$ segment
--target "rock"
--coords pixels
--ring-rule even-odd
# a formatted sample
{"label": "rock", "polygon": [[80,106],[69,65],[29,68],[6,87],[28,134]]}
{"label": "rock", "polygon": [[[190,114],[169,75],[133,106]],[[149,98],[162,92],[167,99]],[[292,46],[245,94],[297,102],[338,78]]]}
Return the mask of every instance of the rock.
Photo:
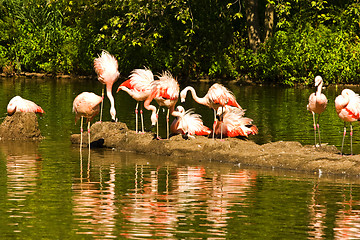
{"label": "rock", "polygon": [[[274,168],[300,171],[317,172],[321,169],[322,174],[358,175],[360,171],[360,155],[348,156],[341,156],[335,146],[324,144],[320,147],[308,146],[303,146],[301,143],[293,141],[285,141],[271,142],[266,144],[260,145],[250,140],[243,140],[236,138],[227,138],[223,140],[209,138],[201,136],[197,136],[188,140],[183,139],[180,135],[174,136],[169,139],[157,140],[153,138],[153,133],[137,134],[133,131],[128,129],[125,123],[103,122],[93,124],[91,128],[91,142],[100,141],[104,147],[120,150],[129,151],[143,154],[162,155],[171,156],[175,159],[183,158],[196,161],[215,161],[225,163],[233,163],[249,166],[273,169]],[[73,144],[79,144],[80,140],[80,134],[75,134],[70,137]],[[84,133],[83,139],[87,146],[87,133]]]}
{"label": "rock", "polygon": [[20,112],[16,112],[11,116],[7,116],[1,124],[0,127],[0,140],[37,140],[42,139],[41,132],[39,128],[38,121],[36,114],[32,112],[24,113]]}

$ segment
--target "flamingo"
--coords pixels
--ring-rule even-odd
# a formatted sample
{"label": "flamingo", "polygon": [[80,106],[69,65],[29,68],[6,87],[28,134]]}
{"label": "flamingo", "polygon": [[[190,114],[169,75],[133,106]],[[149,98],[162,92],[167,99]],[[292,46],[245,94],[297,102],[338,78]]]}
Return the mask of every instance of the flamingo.
{"label": "flamingo", "polygon": [[37,113],[41,115],[44,113],[45,113],[43,109],[35,103],[29,100],[23,99],[23,98],[19,96],[14,96],[9,102],[7,106],[7,112],[9,116],[13,115],[16,112],[32,112]]}
{"label": "flamingo", "polygon": [[81,135],[80,145],[80,149],[81,151],[82,144],[83,122],[83,118],[87,118],[88,128],[87,126],[88,134],[88,138],[89,150],[90,148],[90,122],[100,111],[100,104],[103,100],[103,97],[101,97],[91,92],[83,92],[80,94],[74,99],[73,104],[73,112],[75,112],[75,124],[81,117],[81,125],[80,129]]}
{"label": "flamingo", "polygon": [[185,135],[185,137],[189,136],[198,135],[208,135],[212,132],[211,131],[208,127],[204,126],[203,122],[200,115],[194,113],[193,109],[190,109],[186,111],[185,110],[182,106],[177,106],[175,110],[172,115],[176,117],[172,123],[170,127],[170,132],[175,134],[179,133],[183,135]]}
{"label": "flamingo", "polygon": [[[101,83],[106,85],[106,93],[111,105],[110,109],[110,113],[112,120],[112,121],[116,121],[116,113],[114,99],[112,93],[112,87],[113,85],[117,80],[120,74],[118,71],[118,65],[117,61],[114,56],[113,56],[106,51],[104,49],[99,57],[94,60],[94,68],[98,76],[98,79]],[[101,104],[101,108],[100,121],[101,123],[102,117],[102,112],[103,104]]]}
{"label": "flamingo", "polygon": [[[181,102],[185,102],[185,99],[188,91],[190,91],[194,100],[198,103],[209,107],[213,109],[214,111],[214,124],[216,121],[216,114],[219,107],[223,107],[227,105],[233,106],[242,109],[241,107],[236,100],[236,99],[232,92],[222,85],[217,83],[214,83],[209,89],[206,95],[202,98],[198,97],[194,88],[190,86],[188,86],[180,92]],[[213,138],[214,140],[214,136],[215,130],[213,127]],[[212,126],[215,127],[215,125]]]}
{"label": "flamingo", "polygon": [[353,152],[352,149],[352,134],[353,136],[352,122],[357,121],[359,121],[360,117],[360,96],[353,91],[349,89],[343,89],[341,95],[337,96],[335,100],[335,108],[338,115],[340,119],[344,121],[344,129],[342,142],[341,153],[342,155],[343,151],[344,140],[346,133],[346,122],[350,122],[350,134],[351,152],[351,156]]}
{"label": "flamingo", "polygon": [[[154,80],[154,78],[153,74],[151,70],[144,68],[146,69],[136,69],[132,71],[130,76],[128,80],[124,81],[119,87],[116,91],[122,90],[128,93],[131,97],[137,101],[136,108],[135,107],[136,123],[136,134],[138,131],[138,110],[139,102],[141,101],[145,101],[149,96],[151,92],[152,88],[151,84]],[[140,111],[140,112],[142,128],[142,133],[144,133],[144,129],[143,114],[142,107]]]}
{"label": "flamingo", "polygon": [[227,105],[224,107],[218,109],[217,114],[219,121],[218,120],[214,123],[214,127],[215,135],[219,135],[227,137],[233,137],[242,136],[247,138],[250,134],[254,135],[258,133],[258,130],[256,126],[252,124],[252,119],[244,117],[245,110],[231,106]]}
{"label": "flamingo", "polygon": [[[321,92],[323,84],[323,80],[321,76],[316,76],[315,79],[315,87],[317,87],[317,91],[309,96],[309,102],[307,106],[307,110],[311,112],[313,116],[313,124],[315,136],[315,147],[317,146],[316,141],[316,129],[318,129],[319,141],[319,146],[321,146],[320,130],[319,126],[319,122],[320,114],[325,111],[327,104],[328,101],[325,95]],[[318,114],[318,119],[316,125],[316,114]]]}
{"label": "flamingo", "polygon": [[158,133],[158,109],[156,113],[156,107],[150,104],[153,99],[157,102],[159,106],[164,106],[168,108],[166,119],[167,123],[167,139],[169,139],[169,114],[172,114],[178,99],[179,93],[179,85],[175,78],[171,74],[170,72],[166,71],[159,76],[159,80],[152,81],[152,88],[150,96],[146,99],[144,103],[144,107],[148,110],[152,111],[151,119],[153,127],[157,123],[157,138],[159,138]]}

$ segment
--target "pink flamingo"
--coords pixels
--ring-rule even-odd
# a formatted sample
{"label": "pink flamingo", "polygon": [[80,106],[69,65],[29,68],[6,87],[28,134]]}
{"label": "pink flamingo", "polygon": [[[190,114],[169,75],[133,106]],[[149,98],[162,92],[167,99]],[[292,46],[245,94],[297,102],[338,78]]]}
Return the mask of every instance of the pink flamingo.
{"label": "pink flamingo", "polygon": [[[137,69],[133,70],[128,80],[124,81],[119,87],[116,91],[122,90],[128,93],[131,97],[137,101],[136,108],[135,107],[136,123],[136,134],[138,131],[138,110],[139,102],[141,101],[145,101],[150,95],[152,88],[151,84],[154,80],[154,78],[153,74],[151,70],[144,68],[146,69]],[[142,128],[142,133],[144,133],[144,129],[143,114],[142,108],[141,107],[140,112]]]}
{"label": "pink flamingo", "polygon": [[[320,114],[325,111],[327,104],[328,101],[325,95],[321,92],[323,85],[323,80],[321,76],[316,76],[315,81],[315,87],[317,87],[317,91],[309,96],[309,102],[307,106],[307,110],[311,112],[313,116],[313,124],[315,136],[315,147],[317,146],[316,141],[316,129],[318,129],[319,141],[319,146],[321,146],[320,130],[319,126],[319,122]],[[317,125],[316,123],[316,118],[315,114],[319,114],[318,115]]]}
{"label": "pink flamingo", "polygon": [[179,91],[179,85],[177,81],[173,77],[170,72],[166,71],[159,76],[159,80],[152,81],[152,90],[150,96],[146,99],[144,103],[144,107],[148,110],[152,111],[151,119],[153,127],[157,123],[157,139],[158,137],[158,110],[156,111],[156,107],[150,104],[153,99],[157,102],[159,106],[164,106],[168,108],[166,119],[167,123],[167,139],[169,139],[169,114],[172,114],[178,99]]}
{"label": "pink flamingo", "polygon": [[81,150],[82,144],[83,122],[83,118],[87,118],[88,128],[87,126],[88,134],[88,138],[89,150],[90,148],[90,122],[100,111],[100,104],[103,100],[103,97],[101,97],[91,92],[83,92],[76,97],[73,102],[73,112],[75,112],[75,124],[81,117],[81,125],[80,129],[81,133],[80,150]]}
{"label": "pink flamingo", "polygon": [[7,111],[8,115],[12,115],[16,112],[32,112],[37,113],[41,115],[46,112],[39,106],[33,102],[29,100],[23,99],[23,98],[19,96],[14,96],[9,102],[7,106]]}
{"label": "pink flamingo", "polygon": [[353,136],[352,122],[357,121],[359,121],[360,117],[360,96],[353,91],[349,89],[343,89],[341,95],[337,96],[335,100],[335,108],[338,115],[340,119],[344,121],[344,129],[342,142],[341,153],[342,155],[343,151],[344,140],[346,133],[346,122],[350,122],[350,132],[351,152],[351,156],[353,152],[352,149],[352,134]]}
{"label": "pink flamingo", "polygon": [[[112,87],[113,85],[117,80],[120,74],[118,71],[118,65],[117,61],[114,56],[110,55],[107,51],[103,50],[100,56],[94,60],[94,67],[96,72],[98,76],[98,79],[101,83],[106,85],[106,93],[111,105],[110,109],[110,113],[112,120],[112,121],[116,121],[116,113],[114,99],[112,93]],[[101,123],[102,117],[102,112],[103,104],[101,104],[101,108],[100,121]]]}
{"label": "pink flamingo", "polygon": [[[242,109],[240,105],[237,102],[235,97],[232,92],[222,85],[217,83],[214,83],[209,89],[207,93],[204,97],[200,98],[198,97],[194,88],[190,86],[188,86],[180,92],[181,102],[185,102],[185,99],[188,91],[190,91],[194,100],[198,103],[209,107],[213,109],[214,111],[214,124],[216,120],[216,113],[219,107],[223,107],[227,105],[233,106]],[[215,129],[213,129],[213,139],[214,137]]]}
{"label": "pink flamingo", "polygon": [[186,111],[185,110],[182,106],[177,106],[175,110],[172,115],[176,117],[172,123],[170,127],[170,132],[175,134],[179,133],[183,135],[184,135],[186,139],[189,135],[191,137],[194,135],[208,135],[212,132],[211,131],[208,127],[204,126],[203,122],[200,115],[199,114],[195,114],[192,109],[190,109]]}
{"label": "pink flamingo", "polygon": [[217,114],[219,121],[218,120],[214,123],[215,135],[219,135],[227,137],[235,137],[240,136],[247,137],[251,134],[254,135],[258,133],[258,130],[256,126],[252,124],[253,119],[243,117],[245,112],[245,110],[227,105],[224,107],[218,109]]}

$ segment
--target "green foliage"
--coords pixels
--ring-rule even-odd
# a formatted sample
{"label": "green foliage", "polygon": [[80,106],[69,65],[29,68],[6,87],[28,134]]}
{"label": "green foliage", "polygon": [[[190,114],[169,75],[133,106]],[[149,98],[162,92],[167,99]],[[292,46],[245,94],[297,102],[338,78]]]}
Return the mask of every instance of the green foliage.
{"label": "green foliage", "polygon": [[[228,79],[241,79],[246,77],[256,81],[273,82],[290,85],[298,83],[309,84],[315,75],[321,74],[328,83],[349,83],[358,81],[359,63],[360,6],[354,1],[336,1],[284,0],[278,1],[258,0],[260,12],[264,12],[267,4],[273,4],[275,8],[275,26],[273,37],[262,43],[259,50],[255,53],[249,47],[244,1],[183,1],[175,0],[170,2],[163,0],[147,1],[125,0],[98,1],[82,0],[78,1],[68,0],[51,1],[45,0],[1,0],[0,7],[0,69],[13,64],[15,71],[85,74],[93,74],[93,60],[102,49],[106,49],[117,57],[121,74],[126,76],[132,69],[147,66],[156,73],[165,70],[170,70],[182,80],[206,77]],[[261,32],[264,26],[260,24]]]}

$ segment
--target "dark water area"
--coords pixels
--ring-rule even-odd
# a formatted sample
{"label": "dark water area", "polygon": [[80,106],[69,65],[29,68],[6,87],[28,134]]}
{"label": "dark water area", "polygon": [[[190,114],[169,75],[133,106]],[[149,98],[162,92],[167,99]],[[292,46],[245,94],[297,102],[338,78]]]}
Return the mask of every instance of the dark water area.
{"label": "dark water area", "polygon": [[[253,169],[231,164],[212,162],[190,161],[186,159],[157,156],[140,155],[115,149],[85,149],[80,153],[78,148],[70,144],[70,134],[81,132],[79,124],[75,125],[72,110],[72,101],[82,91],[91,91],[101,95],[102,84],[95,80],[73,79],[0,79],[0,114],[5,118],[7,102],[17,94],[42,106],[46,113],[39,120],[40,129],[45,139],[39,142],[0,141],[0,239],[180,239],[295,239],[314,238],[327,239],[360,238],[360,187],[358,179],[343,178],[274,170]],[[252,118],[259,129],[259,134],[249,138],[259,144],[276,141],[298,141],[303,144],[313,144],[314,140],[311,114],[306,111],[307,99],[314,89],[227,85],[236,96],[241,106],[246,109],[246,116]],[[340,147],[344,125],[337,116],[334,107],[334,100],[344,87],[334,87],[323,89],[329,101],[327,109],[320,118],[322,141]],[[127,124],[130,129],[135,129],[134,108],[137,103],[124,92],[115,93],[119,83],[115,83],[114,91],[118,120]],[[213,111],[197,104],[188,96],[184,108],[192,108],[203,117],[206,126],[212,127]],[[360,136],[358,123],[354,123],[354,153],[360,154],[359,140]],[[208,91],[208,83],[193,84],[201,97]],[[161,134],[165,135],[165,112],[161,111],[159,117]],[[105,97],[104,121],[110,120],[109,101]],[[145,110],[145,125],[150,127],[150,113]],[[349,140],[347,135],[345,151],[349,151]],[[360,92],[359,87],[350,87],[356,92]]]}

